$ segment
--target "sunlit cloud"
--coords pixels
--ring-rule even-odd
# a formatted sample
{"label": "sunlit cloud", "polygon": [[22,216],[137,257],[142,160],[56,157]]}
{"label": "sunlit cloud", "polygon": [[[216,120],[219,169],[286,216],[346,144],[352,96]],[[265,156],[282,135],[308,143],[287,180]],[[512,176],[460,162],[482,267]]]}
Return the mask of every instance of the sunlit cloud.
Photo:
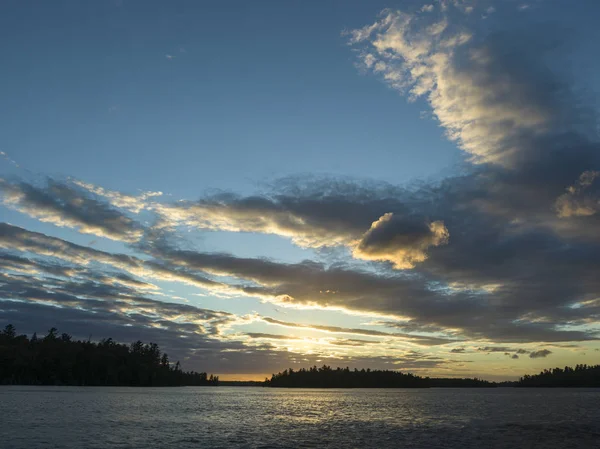
{"label": "sunlit cloud", "polygon": [[67,184],[49,179],[44,187],[40,187],[24,182],[11,182],[0,178],[0,189],[4,205],[22,212],[43,222],[51,223],[57,226],[74,228],[83,233],[131,243],[139,240],[143,233],[140,225],[130,218],[105,204],[86,195]]}
{"label": "sunlit cloud", "polygon": [[426,250],[431,246],[439,246],[448,242],[449,234],[442,221],[421,224],[408,222],[401,219],[396,219],[391,212],[383,216],[373,223],[370,229],[365,233],[353,252],[354,256],[361,259],[380,261],[391,261],[396,268],[401,269],[414,268],[415,263],[422,262],[427,258]]}
{"label": "sunlit cloud", "polygon": [[106,198],[111,205],[115,207],[125,209],[137,214],[143,210],[152,207],[152,204],[148,201],[153,198],[162,196],[163,192],[143,192],[136,196],[129,195],[118,192],[105,189],[102,187],[98,186],[75,179],[73,179],[72,183],[96,195]]}
{"label": "sunlit cloud", "polygon": [[596,214],[600,208],[600,197],[596,180],[600,175],[600,171],[587,171],[582,173],[575,185],[567,187],[567,192],[559,197],[556,202],[556,209],[559,217],[566,218],[574,216],[590,216]]}
{"label": "sunlit cloud", "polygon": [[528,150],[528,140],[542,133],[547,133],[560,121],[551,105],[535,99],[535,87],[524,84],[517,74],[502,68],[495,42],[477,47],[467,45],[472,41],[472,34],[465,28],[450,25],[446,19],[436,22],[423,22],[423,18],[402,12],[386,11],[378,22],[352,32],[349,43],[361,47],[361,60],[367,69],[371,70],[398,91],[407,93],[412,98],[425,97],[431,105],[434,115],[447,132],[447,136],[472,156],[471,161],[479,163],[491,162],[507,167],[514,166],[519,153]]}

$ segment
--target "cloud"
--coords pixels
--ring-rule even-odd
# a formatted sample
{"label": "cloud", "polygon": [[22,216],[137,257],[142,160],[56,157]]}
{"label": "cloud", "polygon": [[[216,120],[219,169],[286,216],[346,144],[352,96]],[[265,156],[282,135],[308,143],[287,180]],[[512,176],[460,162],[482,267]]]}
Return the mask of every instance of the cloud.
{"label": "cloud", "polygon": [[[236,317],[229,313],[204,309],[185,304],[159,301],[142,295],[133,285],[122,284],[118,278],[113,282],[107,282],[109,275],[95,273],[90,276],[88,272],[75,268],[69,273],[46,272],[44,277],[33,274],[19,274],[3,273],[0,277],[0,299],[0,306],[6,311],[22,309],[22,303],[43,305],[52,308],[40,309],[50,311],[59,308],[74,309],[87,312],[91,320],[99,319],[104,315],[123,325],[134,323],[139,327],[156,327],[177,329],[181,334],[187,335],[191,334],[218,335],[223,327],[235,321]],[[59,275],[51,277],[47,274]]]}
{"label": "cloud", "polygon": [[483,19],[485,19],[489,17],[491,15],[496,12],[496,8],[492,6],[489,6],[485,11],[485,12],[482,16]]}
{"label": "cloud", "polygon": [[218,290],[227,288],[227,286],[198,273],[191,273],[183,269],[164,265],[161,261],[147,260],[126,254],[110,253],[92,248],[79,245],[40,233],[30,231],[4,223],[0,223],[0,248],[4,248],[26,252],[31,252],[39,255],[52,257],[74,263],[87,265],[91,262],[105,264],[137,276],[143,276],[165,281],[174,281],[205,288]]}
{"label": "cloud", "polygon": [[[443,222],[451,237],[448,244],[440,246],[418,266],[418,272],[439,279],[442,288],[481,292],[480,301],[491,301],[510,315],[523,305],[531,311],[522,310],[515,315],[516,322],[533,321],[530,329],[570,319],[561,309],[599,290],[591,274],[598,261],[588,252],[589,245],[595,246],[597,223],[592,220],[564,220],[571,217],[592,214],[597,206],[592,184],[600,147],[592,138],[594,125],[589,109],[565,82],[548,69],[547,58],[558,54],[560,30],[537,28],[511,34],[494,33],[475,39],[466,28],[444,19],[427,19],[399,12],[385,11],[379,21],[352,33],[350,43],[358,47],[362,63],[392,87],[412,98],[425,97],[450,139],[458,143],[473,163],[462,176],[450,177],[422,191],[422,206],[412,204],[412,208],[425,216],[433,203],[435,216]],[[580,319],[597,320],[597,310],[581,310]],[[582,173],[580,181],[563,195],[565,186]],[[555,202],[561,219],[551,216]],[[552,281],[553,273],[562,272],[561,280]],[[566,261],[579,260],[578,266],[568,266]]]}
{"label": "cloud", "polygon": [[329,340],[328,343],[333,345],[340,346],[344,346],[359,347],[367,345],[378,344],[378,342],[370,340],[358,339],[337,339],[333,340]]}
{"label": "cloud", "polygon": [[[476,164],[467,167],[464,175],[451,177],[436,183],[417,184],[405,189],[385,185],[375,186],[336,180],[277,184],[269,193],[243,197],[227,192],[196,200],[156,206],[163,229],[174,229],[176,225],[224,231],[266,233],[286,237],[303,248],[347,247],[357,259],[391,262],[396,269],[421,269],[448,283],[466,283],[464,279],[449,279],[475,260],[483,265],[470,267],[466,278],[476,278],[473,285],[507,285],[492,278],[493,252],[508,254],[509,246],[526,240],[532,251],[535,244],[561,244],[556,232],[568,237],[594,234],[588,224],[562,220],[552,214],[552,205],[578,176],[598,163],[598,144],[589,140],[587,110],[567,85],[548,69],[546,59],[558,46],[559,33],[546,29],[525,31],[508,36],[498,33],[474,40],[467,28],[445,19],[425,18],[387,10],[378,22],[350,33],[350,43],[358,47],[364,65],[393,87],[414,97],[424,97],[429,101],[435,117],[446,130],[449,138],[457,142]],[[486,251],[477,250],[482,243]]]}
{"label": "cloud", "polygon": [[437,246],[447,243],[449,235],[448,231],[442,222],[423,223],[407,220],[402,217],[396,217],[391,213],[387,213],[372,224],[370,228],[362,237],[359,243],[353,252],[354,257],[368,260],[385,261],[391,261],[396,269],[414,268],[415,263],[422,262],[427,258],[426,249],[432,246]]}
{"label": "cloud", "polygon": [[567,192],[559,197],[556,202],[556,209],[559,217],[564,218],[579,216],[590,216],[596,214],[600,208],[600,193],[598,187],[595,183],[596,179],[600,176],[600,171],[586,171],[580,175],[576,184],[567,188]]}
{"label": "cloud", "polygon": [[293,328],[301,328],[314,330],[331,333],[337,333],[352,334],[379,337],[399,338],[421,345],[437,345],[451,343],[456,341],[443,338],[401,333],[393,333],[366,329],[348,328],[333,326],[294,323],[278,320],[268,317],[260,317],[260,320],[270,324]]}
{"label": "cloud", "polygon": [[[91,272],[83,265],[72,263],[57,265],[48,258],[29,259],[25,257],[2,254],[0,264],[3,268],[0,278],[0,324],[13,323],[21,333],[43,333],[53,325],[77,338],[98,340],[109,336],[120,342],[129,342],[139,339],[156,342],[175,360],[181,360],[186,369],[207,369],[219,373],[239,373],[241,369],[248,373],[261,373],[279,370],[286,366],[313,364],[323,362],[340,365],[388,367],[399,359],[390,357],[337,356],[327,355],[318,350],[307,354],[287,350],[281,351],[267,345],[248,345],[234,333],[228,333],[229,328],[239,324],[248,324],[248,319],[225,312],[205,309],[187,304],[159,301],[144,295],[137,284],[122,284],[122,273],[111,273],[98,270]],[[446,362],[438,359],[434,365],[429,360],[420,367],[441,366]],[[272,334],[247,334],[252,338],[277,338]],[[411,363],[416,367],[421,366],[414,357]],[[347,340],[348,345],[360,343]],[[332,342],[344,345],[342,340]],[[114,283],[108,280],[113,275]]]}
{"label": "cloud", "polygon": [[[14,323],[22,332],[44,332],[49,326],[55,326],[80,338],[92,337],[97,339],[109,336],[125,342],[140,338],[158,343],[175,359],[181,359],[187,369],[208,369],[224,372],[240,372],[240,366],[247,372],[259,372],[299,364],[327,362],[338,365],[392,367],[401,359],[391,357],[333,354],[318,349],[309,354],[291,351],[281,351],[269,346],[251,344],[230,331],[231,327],[256,321],[257,317],[240,317],[227,312],[211,310],[177,302],[157,300],[147,295],[169,296],[155,291],[156,286],[135,278],[120,270],[119,266],[130,269],[141,261],[133,256],[116,255],[78,246],[62,240],[3,224],[0,228],[1,245],[15,253],[0,252],[0,321]],[[395,338],[417,344],[443,344],[444,340],[440,338],[325,326],[302,325],[259,317],[259,321],[289,327],[299,327],[333,333],[344,333]],[[403,360],[402,364],[419,369],[442,366],[447,362],[441,359],[431,359],[424,355]],[[368,343],[359,339],[333,339],[327,341],[333,346],[358,348]],[[254,339],[284,339],[271,334],[256,332],[245,335]],[[88,266],[91,253],[108,263],[96,265],[93,270]],[[57,248],[61,248],[60,259],[51,255]]]}
{"label": "cloud", "polygon": [[18,163],[9,156],[6,152],[2,151],[0,151],[0,159],[4,159],[6,161],[10,164],[18,168],[19,167],[20,167]]}
{"label": "cloud", "polygon": [[[246,321],[228,313],[209,310],[182,304],[167,303],[133,295],[133,291],[125,288],[111,288],[85,281],[81,278],[71,281],[52,279],[44,281],[29,277],[13,277],[2,273],[0,292],[0,324],[13,323],[20,332],[43,334],[51,325],[72,334],[77,338],[98,340],[109,336],[120,342],[140,340],[157,342],[167,352],[172,360],[181,360],[185,369],[201,369],[219,373],[255,373],[276,372],[287,366],[304,366],[322,363],[343,366],[397,369],[397,364],[413,369],[426,369],[440,367],[452,362],[422,354],[409,353],[406,357],[346,355],[333,356],[314,349],[308,353],[279,350],[269,345],[249,345],[236,339],[236,334],[222,335],[222,330],[240,321]],[[358,340],[334,340],[331,344],[342,346],[362,343]],[[247,334],[252,338],[279,338],[272,334]]]}
{"label": "cloud", "polygon": [[532,358],[544,358],[548,356],[548,355],[552,353],[552,351],[545,349],[541,349],[543,350],[534,351],[529,354],[529,357]]}
{"label": "cloud", "polygon": [[141,226],[132,219],[103,203],[86,195],[83,191],[78,190],[73,186],[50,179],[48,179],[45,187],[38,187],[26,182],[11,182],[0,178],[0,191],[5,205],[38,219],[43,222],[48,222],[61,227],[76,228],[79,232],[131,243],[139,240],[143,233]]}
{"label": "cloud", "polygon": [[[398,188],[389,187],[363,188],[357,185],[323,180],[308,186],[298,195],[300,186],[281,182],[275,187],[278,193],[259,196],[240,197],[232,194],[221,194],[191,202],[158,205],[154,206],[162,218],[159,228],[183,225],[202,229],[273,234],[289,238],[297,245],[307,248],[345,246],[352,249],[355,257],[370,260],[390,261],[399,268],[410,268],[426,258],[426,251],[429,247],[441,245],[447,241],[448,232],[441,221],[429,221],[423,216],[411,213],[408,195]],[[388,249],[381,239],[385,239],[390,245]],[[401,201],[404,196],[408,202]]]}
{"label": "cloud", "polygon": [[[436,327],[450,339],[459,335],[463,338],[487,338],[497,341],[517,343],[536,341],[579,341],[597,338],[594,332],[560,330],[560,319],[583,322],[599,312],[595,309],[580,311],[564,308],[566,288],[561,292],[545,278],[535,285],[502,286],[492,290],[465,289],[448,286],[444,289],[423,274],[408,276],[404,274],[376,273],[340,265],[329,266],[309,260],[299,263],[289,264],[254,258],[239,258],[232,255],[181,250],[168,245],[156,244],[146,249],[152,256],[171,266],[184,268],[192,273],[197,271],[236,278],[240,293],[261,298],[288,307],[311,307],[396,317],[409,320],[411,331],[425,330]],[[473,270],[480,270],[489,265],[490,275],[503,275],[491,260],[465,260]],[[474,240],[473,254],[483,248]],[[463,278],[476,274],[465,271],[458,274]],[[547,294],[557,295],[555,302],[548,301]],[[507,284],[514,275],[511,270],[508,274]],[[562,261],[566,269],[573,262]],[[571,266],[569,270],[574,272],[581,267]],[[537,316],[553,317],[539,320]],[[453,263],[464,263],[457,258]],[[543,254],[535,254],[542,259]]]}
{"label": "cloud", "polygon": [[483,43],[474,44],[472,33],[462,26],[443,19],[438,22],[401,12],[384,11],[382,18],[373,24],[351,32],[350,44],[359,46],[362,64],[383,78],[390,86],[413,97],[425,97],[431,106],[435,117],[447,131],[447,136],[458,144],[477,163],[492,163],[510,168],[518,164],[527,153],[533,152],[532,143],[541,134],[551,134],[582,117],[575,110],[567,111],[568,106],[564,101],[568,91],[547,69],[544,60],[545,55],[556,46],[556,39],[543,40],[538,38],[523,40],[526,36],[515,33],[511,36],[490,35]]}
{"label": "cloud", "polygon": [[150,209],[153,205],[147,200],[157,197],[164,195],[161,191],[155,192],[150,191],[144,192],[136,196],[124,194],[120,192],[109,190],[102,187],[81,181],[81,180],[74,179],[70,182],[86,190],[91,193],[104,198],[109,202],[111,206],[127,210],[137,214],[146,209]]}
{"label": "cloud", "polygon": [[254,232],[279,235],[289,237],[297,244],[304,247],[316,247],[349,243],[365,226],[356,229],[359,225],[348,220],[351,211],[345,210],[349,205],[343,203],[344,199],[340,198],[302,199],[282,196],[275,198],[256,196],[242,198],[231,194],[223,194],[191,202],[184,202],[174,205],[159,206],[157,210],[162,216],[166,223],[180,224],[205,229],[235,232]]}
{"label": "cloud", "polygon": [[[566,319],[574,324],[590,323],[597,319],[599,308],[590,302],[579,308],[566,307],[599,288],[595,273],[600,261],[594,248],[587,240],[564,245],[561,237],[544,228],[516,225],[501,216],[487,214],[465,204],[464,196],[471,193],[471,177],[446,180],[438,187],[427,186],[411,191],[385,186],[372,187],[346,183],[331,183],[325,201],[313,191],[327,184],[317,183],[313,190],[302,187],[303,195],[293,196],[299,190],[288,184],[283,199],[291,205],[297,197],[296,207],[318,222],[323,217],[328,220],[335,215],[319,214],[325,204],[338,205],[341,212],[348,211],[348,228],[361,229],[353,223],[368,222],[357,211],[376,215],[382,210],[398,210],[403,234],[414,223],[427,223],[412,217],[427,217],[434,213],[443,218],[445,228],[457,230],[448,244],[428,247],[428,257],[415,268],[412,275],[358,269],[344,264],[331,265],[310,261],[293,264],[284,264],[264,259],[240,258],[230,255],[180,250],[150,238],[134,249],[146,253],[152,258],[107,253],[8,225],[0,225],[0,246],[78,262],[93,260],[126,271],[131,275],[182,282],[215,292],[256,297],[290,307],[313,307],[344,310],[350,312],[410,318],[410,332],[426,332],[434,326],[448,339],[463,338],[487,338],[500,342],[511,342],[587,340],[597,338],[593,331],[564,331],[559,327]],[[213,277],[222,275],[234,278],[232,282],[219,282]],[[553,273],[557,270],[563,275],[559,280]]]}
{"label": "cloud", "polygon": [[290,340],[299,339],[299,337],[285,335],[277,334],[262,333],[254,332],[247,332],[249,333],[245,333],[245,335],[253,339],[258,339],[281,340]]}
{"label": "cloud", "polygon": [[504,352],[502,353],[516,352],[519,350],[517,349],[508,347],[500,346],[497,346],[493,347],[482,347],[478,348],[478,351],[487,352],[489,353],[494,352]]}

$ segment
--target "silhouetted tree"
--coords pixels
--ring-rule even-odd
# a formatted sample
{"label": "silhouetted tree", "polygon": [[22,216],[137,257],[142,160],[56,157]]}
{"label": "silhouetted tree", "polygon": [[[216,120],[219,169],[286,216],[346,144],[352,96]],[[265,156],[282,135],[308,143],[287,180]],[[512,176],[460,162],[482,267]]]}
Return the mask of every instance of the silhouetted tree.
{"label": "silhouetted tree", "polygon": [[218,377],[193,371],[183,372],[179,363],[171,364],[166,353],[162,354],[157,344],[153,343],[147,344],[137,341],[128,346],[114,342],[112,338],[104,339],[97,343],[89,341],[74,341],[71,335],[63,333],[58,337],[58,330],[53,327],[43,339],[38,339],[36,333],[29,340],[26,335],[17,336],[15,327],[9,324],[0,334],[0,384],[67,385],[88,385],[169,386],[192,385],[218,385]]}
{"label": "silhouetted tree", "polygon": [[16,330],[15,328],[12,324],[8,324],[5,328],[2,333],[2,335],[9,339],[12,339],[16,337]]}
{"label": "silhouetted tree", "polygon": [[410,373],[404,373],[397,371],[364,369],[351,371],[348,367],[333,369],[325,364],[321,369],[314,366],[308,369],[303,368],[295,371],[291,368],[272,375],[271,379],[265,379],[265,386],[276,387],[300,387],[323,388],[416,388],[439,387],[491,387],[495,384],[479,379],[457,379],[451,378],[447,379],[423,378]]}
{"label": "silhouetted tree", "polygon": [[526,375],[520,378],[516,385],[518,387],[600,387],[600,365],[590,366],[583,364],[578,364],[573,368],[566,366],[562,369],[557,367],[553,369],[546,369],[536,375]]}

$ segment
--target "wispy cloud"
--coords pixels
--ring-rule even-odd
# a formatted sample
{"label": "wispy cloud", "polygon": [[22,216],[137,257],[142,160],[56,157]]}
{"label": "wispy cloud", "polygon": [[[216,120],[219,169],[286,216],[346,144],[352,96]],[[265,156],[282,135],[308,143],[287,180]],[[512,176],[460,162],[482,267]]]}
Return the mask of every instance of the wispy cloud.
{"label": "wispy cloud", "polygon": [[20,167],[18,163],[13,159],[5,152],[4,151],[0,151],[0,158],[5,160],[6,161],[10,164],[16,167]]}
{"label": "wispy cloud", "polygon": [[106,204],[88,196],[83,192],[68,184],[48,179],[46,185],[40,187],[23,181],[11,182],[0,178],[0,190],[5,205],[20,211],[43,222],[47,222],[62,227],[76,228],[79,232],[127,242],[134,242],[140,239],[143,233],[141,226],[132,219],[112,208]]}

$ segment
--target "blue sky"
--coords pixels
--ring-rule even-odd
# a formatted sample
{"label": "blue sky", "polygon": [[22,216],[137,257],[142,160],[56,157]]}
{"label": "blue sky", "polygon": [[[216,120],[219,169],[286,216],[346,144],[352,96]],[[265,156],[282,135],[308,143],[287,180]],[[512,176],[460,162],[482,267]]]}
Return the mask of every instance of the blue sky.
{"label": "blue sky", "polygon": [[[512,377],[550,362],[531,356],[519,362],[505,356],[551,348],[557,363],[586,361],[597,350],[596,287],[588,275],[598,263],[588,252],[595,242],[598,63],[595,58],[597,2],[525,1],[383,1],[141,2],[123,0],[99,2],[5,2],[0,8],[2,70],[0,87],[2,223],[80,246],[70,249],[79,259],[14,243],[13,228],[5,228],[2,253],[7,280],[0,304],[35,307],[40,317],[27,321],[24,309],[10,309],[25,333],[55,326],[40,319],[50,306],[65,329],[76,334],[75,317],[57,314],[66,308],[83,309],[96,290],[85,293],[52,277],[49,267],[24,270],[11,256],[75,269],[78,289],[91,283],[124,287],[117,277],[108,283],[91,277],[91,273],[123,273],[156,286],[136,291],[157,302],[151,312],[139,304],[125,312],[110,301],[132,297],[129,289],[103,296],[111,325],[88,323],[124,339],[136,339],[132,328],[159,341],[189,365],[227,376],[257,377],[290,364],[321,363],[396,368],[436,374]],[[112,260],[89,262],[86,248],[157,263],[171,274],[124,266]],[[215,332],[210,323],[161,310],[163,302],[228,314]],[[55,295],[70,291],[83,305],[14,293],[41,284]],[[547,251],[562,282],[549,293],[541,290],[552,271],[540,263]],[[214,349],[213,359],[198,358],[205,345]],[[177,335],[187,335],[195,344],[178,346]],[[582,264],[569,272],[561,265],[570,259]],[[219,286],[189,280],[200,275]],[[249,349],[256,352],[246,360],[242,355]],[[189,334],[188,321],[199,328]]]}
{"label": "blue sky", "polygon": [[2,26],[12,39],[3,43],[6,108],[2,118],[10,131],[3,145],[33,172],[74,173],[89,181],[117,189],[162,190],[184,198],[195,198],[201,190],[217,188],[250,191],[260,181],[301,173],[314,173],[369,177],[396,183],[436,173],[458,157],[436,124],[418,116],[425,104],[408,105],[391,94],[385,85],[369,82],[353,70],[354,56],[340,31],[361,25],[363,17],[373,17],[383,8],[374,4],[369,7],[332,2],[318,8],[302,2],[266,2],[251,6],[243,2],[169,3],[66,3],[60,8],[55,4],[29,8],[18,4],[5,13]]}

